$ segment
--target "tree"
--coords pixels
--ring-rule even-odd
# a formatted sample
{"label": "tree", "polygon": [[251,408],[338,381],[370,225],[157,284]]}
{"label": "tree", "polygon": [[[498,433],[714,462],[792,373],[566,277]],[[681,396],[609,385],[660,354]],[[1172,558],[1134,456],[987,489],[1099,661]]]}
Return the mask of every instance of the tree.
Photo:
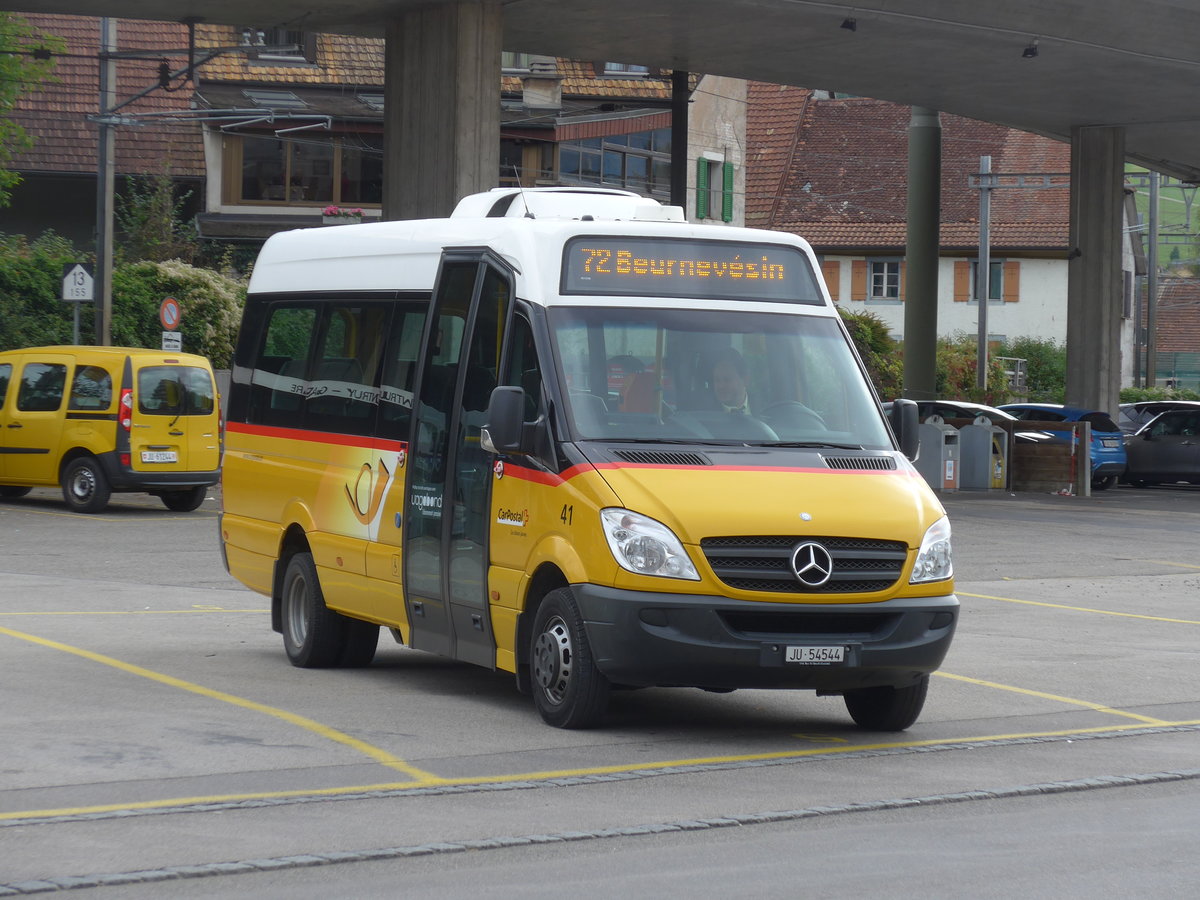
{"label": "tree", "polygon": [[52,54],[64,46],[61,40],[34,30],[22,19],[10,13],[0,12],[0,207],[10,204],[11,191],[21,180],[20,175],[8,168],[17,152],[32,147],[33,139],[22,127],[9,117],[21,95],[50,79],[54,64]]}

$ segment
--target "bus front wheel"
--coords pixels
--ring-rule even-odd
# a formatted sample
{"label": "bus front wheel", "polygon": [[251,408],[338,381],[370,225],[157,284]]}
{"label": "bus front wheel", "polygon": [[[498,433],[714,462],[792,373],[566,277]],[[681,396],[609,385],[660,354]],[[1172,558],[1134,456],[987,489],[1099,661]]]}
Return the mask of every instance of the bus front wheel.
{"label": "bus front wheel", "polygon": [[847,691],[844,695],[845,704],[849,713],[857,725],[869,731],[904,731],[916,721],[923,707],[927,694],[929,679],[927,674],[914,684],[900,688],[884,686]]}
{"label": "bus front wheel", "polygon": [[357,667],[369,665],[374,656],[378,639],[378,625],[348,618],[328,609],[325,604],[314,562],[310,553],[297,553],[290,560],[285,571],[281,600],[281,617],[285,651],[293,665],[304,668],[343,667]]}
{"label": "bus front wheel", "polygon": [[609,682],[595,665],[581,615],[571,591],[565,587],[550,592],[543,600],[535,617],[530,654],[531,679],[535,706],[546,723],[560,728],[575,729],[593,727],[601,721],[607,707],[610,691]]}

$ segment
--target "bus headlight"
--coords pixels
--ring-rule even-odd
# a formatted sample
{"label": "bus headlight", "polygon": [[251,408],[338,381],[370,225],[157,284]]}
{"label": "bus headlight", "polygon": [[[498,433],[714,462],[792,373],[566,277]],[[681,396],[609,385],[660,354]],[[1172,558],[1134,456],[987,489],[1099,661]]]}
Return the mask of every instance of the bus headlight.
{"label": "bus headlight", "polygon": [[623,568],[636,574],[699,580],[699,575],[679,540],[670,529],[657,521],[628,510],[619,508],[607,508],[600,511],[603,530],[610,549],[616,560]]}
{"label": "bus headlight", "polygon": [[951,543],[951,528],[948,518],[944,516],[927,529],[920,546],[909,583],[921,583],[950,579],[953,575]]}

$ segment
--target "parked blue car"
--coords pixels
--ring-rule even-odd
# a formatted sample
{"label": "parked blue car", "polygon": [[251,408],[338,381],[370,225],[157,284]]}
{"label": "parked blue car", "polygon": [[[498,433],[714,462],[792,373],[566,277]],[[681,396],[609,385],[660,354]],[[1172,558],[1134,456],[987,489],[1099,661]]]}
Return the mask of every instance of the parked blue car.
{"label": "parked blue car", "polygon": [[[1055,404],[1033,403],[1012,403],[997,407],[1025,421],[1062,422],[1088,422],[1091,426],[1091,441],[1090,448],[1092,480],[1093,489],[1104,490],[1114,485],[1126,470],[1127,460],[1123,433],[1109,415],[1105,412]],[[1064,441],[1070,440],[1070,431],[1061,432],[1048,429],[1046,433]]]}

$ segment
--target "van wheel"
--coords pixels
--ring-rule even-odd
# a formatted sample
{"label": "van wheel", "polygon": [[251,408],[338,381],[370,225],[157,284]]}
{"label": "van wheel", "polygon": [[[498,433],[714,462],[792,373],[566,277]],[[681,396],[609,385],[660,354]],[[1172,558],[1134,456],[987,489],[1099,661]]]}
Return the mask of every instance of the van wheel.
{"label": "van wheel", "polygon": [[915,684],[902,688],[878,687],[855,690],[845,692],[844,699],[848,712],[858,726],[871,731],[903,731],[913,724],[919,716],[927,695],[929,676],[925,675]]}
{"label": "van wheel", "polygon": [[610,691],[610,683],[595,666],[583,622],[573,595],[569,589],[561,588],[547,593],[535,616],[530,653],[531,678],[535,706],[546,723],[561,728],[588,728],[599,724],[607,707]]}
{"label": "van wheel", "polygon": [[0,486],[0,499],[17,499],[25,496],[31,492],[32,487],[6,486]]}
{"label": "van wheel", "polygon": [[71,462],[64,471],[61,484],[64,499],[68,506],[76,512],[87,513],[101,512],[107,505],[112,492],[97,460],[92,457],[82,457]]}
{"label": "van wheel", "polygon": [[207,486],[201,485],[186,490],[166,492],[159,496],[163,503],[169,510],[179,512],[188,512],[193,511],[200,507],[206,498],[207,494]]}
{"label": "van wheel", "polygon": [[346,617],[328,609],[325,604],[314,562],[310,553],[298,553],[291,558],[285,571],[281,600],[281,617],[285,651],[293,665],[304,668],[357,667],[369,665],[374,656],[378,638],[378,626]]}

